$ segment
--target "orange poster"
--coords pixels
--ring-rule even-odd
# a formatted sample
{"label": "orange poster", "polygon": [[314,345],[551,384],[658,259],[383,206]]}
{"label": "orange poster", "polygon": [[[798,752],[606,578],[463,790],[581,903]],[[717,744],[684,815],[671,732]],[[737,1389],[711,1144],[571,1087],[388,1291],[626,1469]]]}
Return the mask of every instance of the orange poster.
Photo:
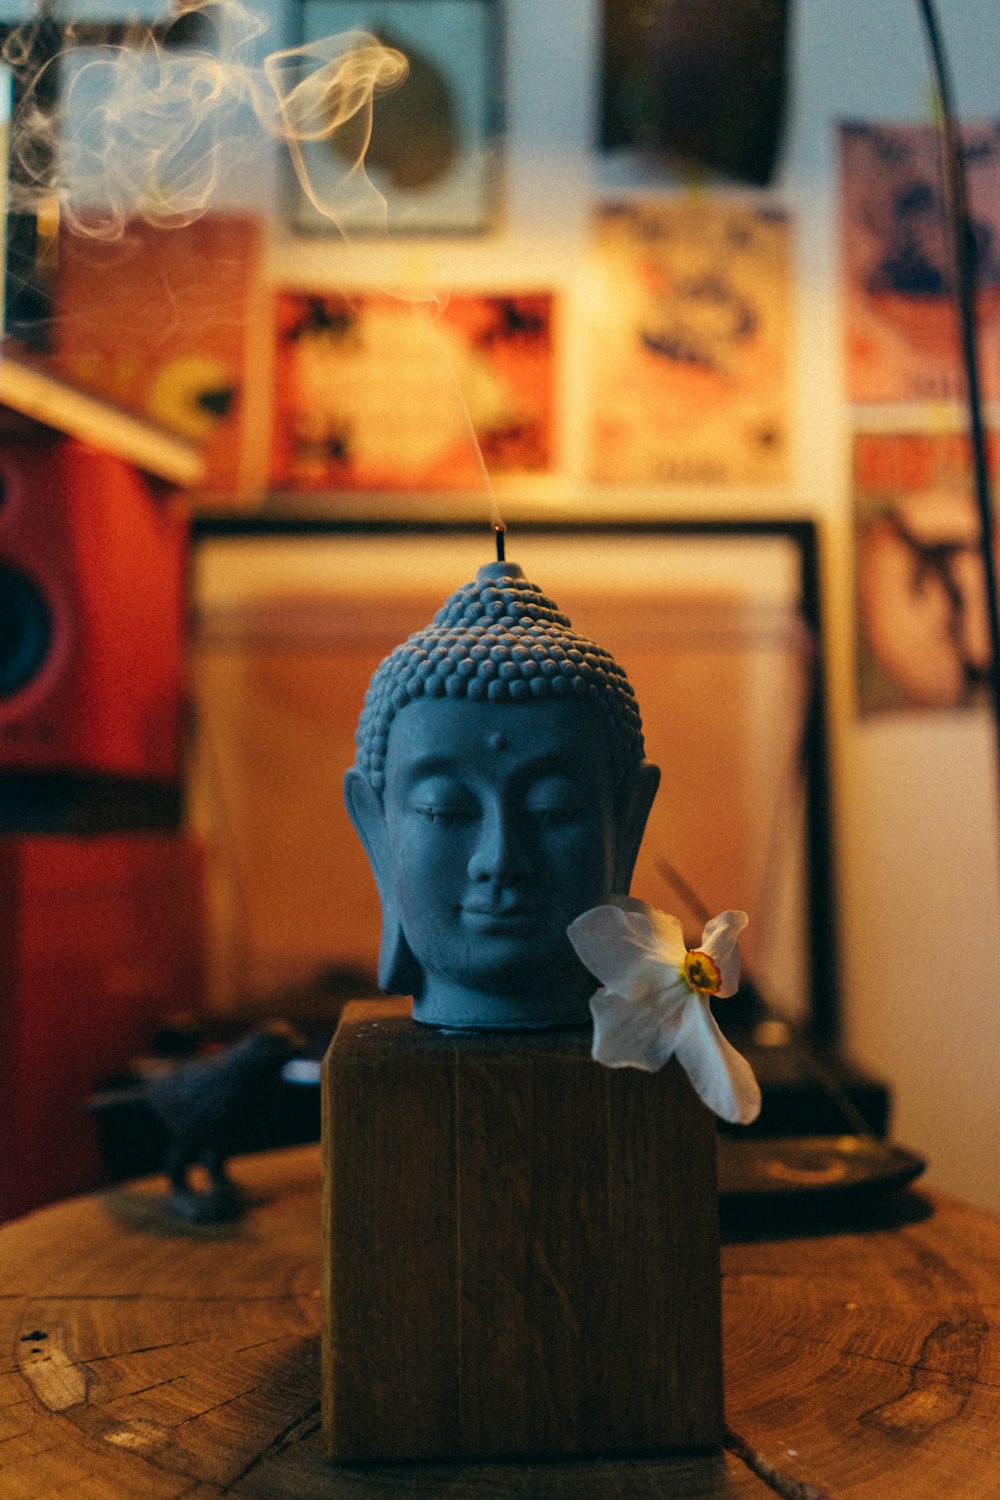
{"label": "orange poster", "polygon": [[632,199],[604,205],[596,220],[586,311],[589,322],[591,401],[589,477],[599,483],[783,484],[789,480],[789,380],[791,324],[789,225],[780,211],[690,192],[672,197]]}
{"label": "orange poster", "polygon": [[[860,403],[960,399],[965,390],[954,296],[953,256],[947,223],[938,131],[934,126],[852,123],[841,126],[840,137],[846,374],[848,400]],[[963,126],[962,139],[973,233],[977,249],[977,301],[983,398],[1000,399],[1000,123]]]}
{"label": "orange poster", "polygon": [[242,475],[248,355],[253,309],[259,283],[262,240],[261,223],[254,215],[208,213],[189,225],[173,228],[133,221],[120,239],[109,241],[68,232],[61,237],[53,353],[56,365],[69,378],[201,444],[206,464],[205,491],[225,495],[240,489]]}
{"label": "orange poster", "polygon": [[549,293],[501,295],[455,294],[442,306],[379,294],[341,295],[286,290],[277,298],[274,422],[270,484],[278,490],[385,490],[474,489],[484,486],[482,467],[491,475],[547,471],[551,467],[553,444],[553,299]]}

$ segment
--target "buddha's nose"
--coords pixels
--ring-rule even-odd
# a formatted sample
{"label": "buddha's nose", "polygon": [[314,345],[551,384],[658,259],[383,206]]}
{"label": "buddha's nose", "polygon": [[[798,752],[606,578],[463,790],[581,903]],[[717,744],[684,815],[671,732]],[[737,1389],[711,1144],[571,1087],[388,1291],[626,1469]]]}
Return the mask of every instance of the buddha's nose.
{"label": "buddha's nose", "polygon": [[469,860],[468,871],[470,879],[481,882],[488,881],[501,886],[521,881],[530,873],[531,863],[527,846],[526,832],[513,811],[497,808],[488,812],[481,820],[478,835]]}

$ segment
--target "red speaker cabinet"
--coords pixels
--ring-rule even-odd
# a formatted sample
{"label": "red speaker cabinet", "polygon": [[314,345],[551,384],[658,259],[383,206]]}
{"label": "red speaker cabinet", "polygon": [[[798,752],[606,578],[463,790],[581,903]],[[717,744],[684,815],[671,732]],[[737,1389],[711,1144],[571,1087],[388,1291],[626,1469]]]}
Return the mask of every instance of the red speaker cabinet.
{"label": "red speaker cabinet", "polygon": [[177,508],[155,494],[147,478],[120,458],[56,435],[30,440],[0,442],[0,771],[71,772],[167,782],[179,777],[186,523]]}
{"label": "red speaker cabinet", "polygon": [[146,1051],[157,1025],[180,1012],[198,1011],[202,999],[201,860],[197,844],[169,833],[94,837],[38,836],[0,837],[0,1220],[52,1200],[100,1186],[102,1175],[97,1129],[85,1103],[97,1085]]}

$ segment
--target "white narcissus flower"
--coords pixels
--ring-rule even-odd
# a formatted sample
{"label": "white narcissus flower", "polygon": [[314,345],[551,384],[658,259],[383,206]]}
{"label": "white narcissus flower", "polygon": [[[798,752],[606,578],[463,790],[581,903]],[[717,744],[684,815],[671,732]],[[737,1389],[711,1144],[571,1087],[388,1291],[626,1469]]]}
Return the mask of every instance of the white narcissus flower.
{"label": "white narcissus flower", "polygon": [[702,1101],[726,1122],[748,1124],[759,1115],[761,1092],[749,1064],[724,1038],[710,1010],[710,997],[727,998],[737,991],[740,969],[738,938],[749,919],[743,911],[727,911],[707,922],[699,948],[688,952],[678,918],[656,911],[634,898],[613,896],[610,903],[585,912],[567,928],[570,941],[583,964],[602,984],[590,1000],[594,1021],[593,1058],[608,1066],[658,1071],[675,1054]]}

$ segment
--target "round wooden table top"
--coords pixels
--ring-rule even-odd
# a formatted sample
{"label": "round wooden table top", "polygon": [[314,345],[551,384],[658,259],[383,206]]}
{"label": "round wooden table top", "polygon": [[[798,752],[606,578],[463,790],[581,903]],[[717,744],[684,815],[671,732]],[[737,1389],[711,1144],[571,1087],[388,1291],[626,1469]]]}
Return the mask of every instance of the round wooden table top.
{"label": "round wooden table top", "polygon": [[0,1229],[0,1312],[9,1359],[0,1378],[0,1494],[4,1500],[212,1500],[221,1496],[340,1500],[380,1500],[405,1496],[539,1500],[653,1500],[653,1496],[758,1497],[983,1500],[1000,1494],[1000,1335],[1000,1221],[959,1204],[910,1192],[885,1199],[846,1227],[806,1221],[778,1236],[756,1225],[730,1226],[723,1249],[726,1407],[731,1436],[725,1453],[689,1457],[504,1464],[333,1466],[324,1459],[319,1430],[320,1226],[319,1148],[307,1147],[236,1161],[233,1173],[256,1200],[243,1221],[225,1227],[181,1226],[161,1210],[161,1178],[50,1207]]}

